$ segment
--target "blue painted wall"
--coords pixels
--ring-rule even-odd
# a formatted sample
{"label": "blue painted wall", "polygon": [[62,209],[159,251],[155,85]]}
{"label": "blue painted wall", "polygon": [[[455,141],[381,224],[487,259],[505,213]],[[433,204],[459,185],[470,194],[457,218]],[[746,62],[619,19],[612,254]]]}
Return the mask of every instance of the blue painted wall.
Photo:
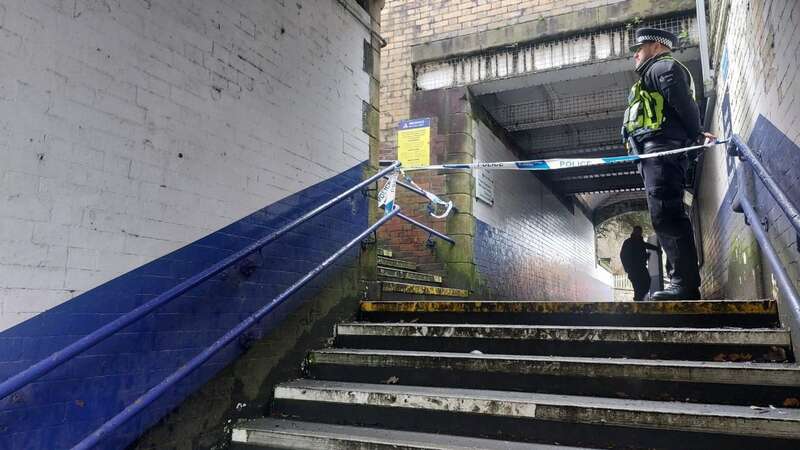
{"label": "blue painted wall", "polygon": [[[800,147],[763,115],[759,115],[747,144],[757,152],[763,164],[796,207],[800,207]],[[800,288],[800,253],[797,248],[797,233],[763,184],[758,179],[755,183],[755,206],[759,214],[768,218],[769,222],[768,234],[773,245],[796,285]],[[764,267],[766,295],[770,295],[777,287],[773,285],[768,267]]]}
{"label": "blue painted wall", "polygon": [[[751,257],[758,254],[758,248],[741,214],[734,213],[730,208],[738,185],[735,174],[731,179],[720,206],[712,221],[702,224],[704,261],[701,271],[703,282],[702,289],[705,298],[744,298],[767,297],[774,295],[769,269],[761,264],[760,259]],[[795,205],[800,204],[800,148],[779,129],[763,115],[759,115],[747,143],[759,156],[762,162]],[[795,247],[797,237],[792,227],[762,183],[756,179],[751,197],[758,214],[769,219],[768,233],[773,244],[796,283],[800,286],[800,256]]]}
{"label": "blue painted wall", "polygon": [[[368,226],[367,199],[359,192],[249,258],[258,268],[249,276],[242,275],[237,268],[229,269],[103,342],[13,395],[0,401],[0,449],[60,449],[73,445],[212,342],[307,272]],[[290,221],[361,180],[362,164],[341,174],[273,204],[200,240],[132,271],[0,334],[0,379],[5,379],[137,306],[174,285]],[[169,393],[119,430],[102,448],[123,448],[239,355],[248,339],[255,339],[267,332],[306,299],[325,287],[332,276],[358,264],[357,247],[320,277],[295,295],[271,316],[263,320],[244,340],[227,347]]]}

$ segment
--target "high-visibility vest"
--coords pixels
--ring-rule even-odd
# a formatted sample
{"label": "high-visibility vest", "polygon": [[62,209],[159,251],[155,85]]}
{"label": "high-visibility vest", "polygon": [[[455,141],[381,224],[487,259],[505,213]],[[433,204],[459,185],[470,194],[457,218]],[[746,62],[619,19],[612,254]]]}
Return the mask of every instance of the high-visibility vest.
{"label": "high-visibility vest", "polygon": [[[643,81],[641,77],[631,88],[628,98],[628,106],[625,112],[623,120],[623,127],[629,136],[635,136],[649,132],[660,130],[665,120],[664,109],[664,99],[661,93],[657,90],[649,91],[644,88]],[[693,78],[687,67],[668,54],[658,58],[657,61],[666,60],[671,60],[676,62],[685,70],[690,82],[690,92],[693,98],[695,97],[695,88]]]}

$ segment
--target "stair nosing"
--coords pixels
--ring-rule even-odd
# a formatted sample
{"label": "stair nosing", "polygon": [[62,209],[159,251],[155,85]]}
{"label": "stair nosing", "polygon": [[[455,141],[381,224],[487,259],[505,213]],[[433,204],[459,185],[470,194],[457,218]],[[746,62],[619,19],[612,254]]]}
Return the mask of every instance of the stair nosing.
{"label": "stair nosing", "polygon": [[456,300],[366,300],[361,302],[361,310],[367,312],[380,312],[439,313],[447,312],[464,313],[525,313],[548,314],[601,314],[622,315],[626,314],[659,315],[706,315],[715,314],[738,315],[764,315],[777,316],[777,301],[723,300],[665,301],[633,302],[615,302],[611,301],[585,302],[574,302],[532,301],[458,299]]}
{"label": "stair nosing", "polygon": [[[387,281],[380,281],[381,285],[381,291],[389,293],[405,293],[411,295],[426,295],[446,297],[466,297],[469,295],[469,291],[462,289],[448,287],[434,286],[416,283],[408,283],[396,281]],[[432,291],[441,290],[443,293],[421,292],[407,292],[408,290],[412,290],[412,288],[421,288],[420,291]]]}
{"label": "stair nosing", "polygon": [[[433,274],[411,270],[402,269],[393,267],[387,267],[378,265],[379,272],[379,276],[390,278],[394,278],[402,280],[410,280],[418,282],[427,282],[440,284],[444,281],[441,276]],[[411,274],[419,275],[431,278],[430,280],[415,280],[412,278],[406,278],[401,276],[383,275],[380,273],[380,269],[387,270],[391,270],[403,272]]]}
{"label": "stair nosing", "polygon": [[[428,338],[447,338],[451,337],[483,339],[532,340],[543,340],[573,342],[598,341],[631,343],[632,339],[624,334],[631,333],[646,338],[635,342],[642,343],[668,343],[679,344],[764,345],[787,346],[792,345],[789,330],[778,328],[743,328],[649,327],[538,325],[494,324],[465,324],[413,323],[387,323],[349,322],[337,324],[335,334],[339,336],[374,336]],[[729,337],[733,336],[774,338],[766,342],[756,342],[748,339],[728,340],[720,339],[714,340],[713,337]],[[360,330],[360,332],[348,332],[348,328]],[[571,332],[580,334],[572,339]],[[703,336],[702,342],[698,337]],[[510,332],[503,335],[503,331]]]}
{"label": "stair nosing", "polygon": [[[381,260],[385,261],[387,266],[393,267],[406,268],[413,267],[412,270],[416,270],[418,266],[416,263],[399,259],[393,257],[389,257],[383,256],[378,255],[376,260],[378,264],[381,264]],[[391,264],[395,264],[394,266]]]}
{"label": "stair nosing", "polygon": [[[313,356],[312,365],[323,364],[337,364],[336,356],[354,356],[363,360],[371,356],[382,358],[383,362],[401,359],[420,359],[430,364],[401,366],[422,370],[443,367],[438,362],[446,359],[449,370],[471,370],[457,365],[461,362],[465,367],[472,361],[477,362],[473,371],[527,375],[584,376],[607,378],[624,378],[679,382],[792,387],[800,385],[800,365],[788,363],[745,363],[679,360],[662,360],[631,358],[609,358],[537,355],[475,354],[467,353],[362,349],[323,349],[310,352]],[[359,367],[396,367],[400,364],[355,364],[352,359],[338,364]],[[496,366],[499,370],[492,370],[491,363],[502,363]],[[581,367],[590,368],[587,372],[580,372]]]}
{"label": "stair nosing", "polygon": [[[490,415],[533,420],[551,420],[584,423],[598,423],[634,428],[667,429],[682,431],[765,437],[800,439],[800,411],[781,408],[755,410],[745,406],[736,406],[638,400],[625,400],[612,398],[464,389],[334,382],[301,379],[275,386],[275,398],[283,400],[308,401],[337,404],[358,404],[365,406],[399,408]],[[663,416],[665,424],[658,424],[657,420]]]}
{"label": "stair nosing", "polygon": [[[262,433],[270,435],[299,436],[322,439],[333,439],[339,441],[347,441],[390,446],[395,445],[401,445],[405,448],[414,448],[430,450],[473,450],[479,448],[489,448],[488,444],[494,444],[491,448],[498,444],[503,444],[505,449],[510,450],[593,450],[583,447],[567,447],[544,444],[539,444],[440,434],[347,425],[339,425],[314,422],[269,418],[265,418],[239,424],[234,427],[234,434],[232,440],[239,443],[249,443],[247,438],[243,439],[239,433]],[[444,444],[436,444],[437,440],[447,442]],[[275,428],[282,426],[286,428]],[[252,442],[258,444],[262,442]]]}

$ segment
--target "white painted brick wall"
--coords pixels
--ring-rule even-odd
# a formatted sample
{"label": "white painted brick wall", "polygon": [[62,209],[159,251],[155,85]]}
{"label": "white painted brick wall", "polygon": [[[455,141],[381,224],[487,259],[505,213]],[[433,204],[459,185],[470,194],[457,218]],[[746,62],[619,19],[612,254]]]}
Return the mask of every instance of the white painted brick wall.
{"label": "white painted brick wall", "polygon": [[[800,145],[800,55],[800,2],[789,0],[765,0],[754,2],[745,2],[733,0],[715,0],[710,3],[711,12],[710,21],[714,21],[720,11],[728,10],[728,16],[717,29],[711,28],[711,43],[718,43],[716,54],[712,54],[716,72],[715,87],[718,97],[712,120],[712,131],[718,135],[723,133],[721,106],[725,90],[729,90],[732,128],[746,143],[760,114],[762,115],[796,144]],[[700,187],[699,202],[704,235],[713,234],[716,230],[709,229],[720,209],[731,207],[722,203],[731,184],[732,176],[727,173],[725,152],[721,148],[706,153]],[[728,280],[727,266],[731,258],[742,260],[745,254],[744,250],[722,248],[719,257],[723,259],[719,283],[733,286],[736,280]],[[796,272],[797,252],[790,248],[778,249],[779,255],[789,269],[790,275]],[[735,223],[721,225],[732,228],[732,235],[751,234],[739,214]],[[727,49],[728,66],[727,78],[721,69],[722,54]],[[772,220],[770,234],[774,237],[776,225],[784,222]],[[791,243],[794,239],[790,235],[782,240]],[[765,286],[764,295],[769,295],[770,286]],[[764,280],[771,279],[767,270]]]}
{"label": "white painted brick wall", "polygon": [[[554,267],[568,268],[575,273],[583,273],[610,287],[613,280],[610,273],[596,265],[595,256],[594,228],[590,220],[577,207],[573,215],[531,172],[494,170],[494,204],[490,206],[482,201],[474,200],[474,213],[476,218],[521,240],[530,248],[535,248],[539,255]],[[513,161],[518,159],[492,131],[481,122],[476,122],[476,161],[484,162],[499,161]]]}
{"label": "white painted brick wall", "polygon": [[368,159],[368,138],[361,130],[361,103],[369,100],[369,77],[362,69],[363,42],[370,35],[336,0],[313,0],[252,2],[244,0],[4,0],[0,5],[0,281],[0,331],[180,247],[276,201]]}
{"label": "white painted brick wall", "polygon": [[[717,66],[716,87],[718,98],[712,122],[714,132],[721,135],[723,131],[721,108],[722,98],[727,87],[730,96],[732,115],[731,120],[733,131],[747,140],[759,115],[764,116],[796,143],[800,144],[800,12],[800,2],[788,0],[754,2],[752,9],[748,2],[729,1],[730,7],[728,19],[725,25],[725,40],[718,55],[713,55],[718,65],[722,57],[721,52],[727,47],[728,59],[727,79],[722,76],[721,70]],[[727,172],[725,153],[720,149],[707,154],[703,177],[703,211],[715,215],[731,180]],[[722,8],[723,1],[714,1],[711,8]]]}

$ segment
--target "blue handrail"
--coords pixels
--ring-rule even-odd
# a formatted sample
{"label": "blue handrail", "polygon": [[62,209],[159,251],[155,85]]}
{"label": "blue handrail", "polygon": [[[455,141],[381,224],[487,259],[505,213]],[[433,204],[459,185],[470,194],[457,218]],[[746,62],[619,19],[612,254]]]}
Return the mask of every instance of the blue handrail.
{"label": "blue handrail", "polygon": [[171,387],[184,378],[266,315],[282,303],[291,295],[333,263],[337,259],[389,220],[399,213],[399,206],[392,211],[386,214],[363,232],[340,249],[306,275],[228,332],[177,370],[146,392],[127,407],[73,447],[73,450],[87,450],[92,448],[100,442],[105,437],[160,397]]}
{"label": "blue handrail", "polygon": [[35,380],[43,376],[84,351],[92,347],[121,329],[135,322],[156,309],[168,303],[199,284],[233,265],[294,228],[324,211],[368,185],[380,179],[397,168],[400,163],[396,161],[394,163],[290,223],[279,230],[264,237],[189,278],[140,306],[81,338],[64,348],[52,354],[17,374],[0,383],[0,400]]}
{"label": "blue handrail", "polygon": [[750,201],[744,194],[740,194],[738,198],[738,205],[747,218],[751,229],[753,230],[756,240],[764,253],[770,266],[773,271],[780,290],[786,297],[790,314],[795,320],[790,328],[795,329],[800,325],[800,297],[788,274],[782,264],[772,244],[771,244],[755,210]]}
{"label": "blue handrail", "polygon": [[456,245],[456,241],[448,236],[437,231],[432,228],[425,225],[409,217],[402,214],[398,214],[398,218],[410,223],[428,232],[432,235],[439,237],[441,239],[446,241],[452,245]]}
{"label": "blue handrail", "polygon": [[728,150],[731,156],[737,156],[751,165],[753,169],[789,220],[799,235],[800,233],[800,213],[797,208],[789,199],[785,192],[780,188],[752,150],[748,147],[736,133],[732,137]]}
{"label": "blue handrail", "polygon": [[[782,263],[764,228],[761,223],[756,211],[748,197],[748,184],[749,172],[746,172],[744,166],[740,165],[737,169],[737,175],[738,183],[736,196],[732,206],[734,211],[744,214],[760,248],[774,274],[776,283],[785,300],[785,304],[779,304],[779,311],[786,326],[787,324],[792,336],[793,350],[795,354],[800,353],[800,295]],[[785,214],[797,232],[800,241],[800,215],[797,208],[789,199],[751,149],[743,142],[739,136],[734,134],[727,152],[732,156],[738,156],[744,161],[748,163],[752,172],[756,174]]]}

